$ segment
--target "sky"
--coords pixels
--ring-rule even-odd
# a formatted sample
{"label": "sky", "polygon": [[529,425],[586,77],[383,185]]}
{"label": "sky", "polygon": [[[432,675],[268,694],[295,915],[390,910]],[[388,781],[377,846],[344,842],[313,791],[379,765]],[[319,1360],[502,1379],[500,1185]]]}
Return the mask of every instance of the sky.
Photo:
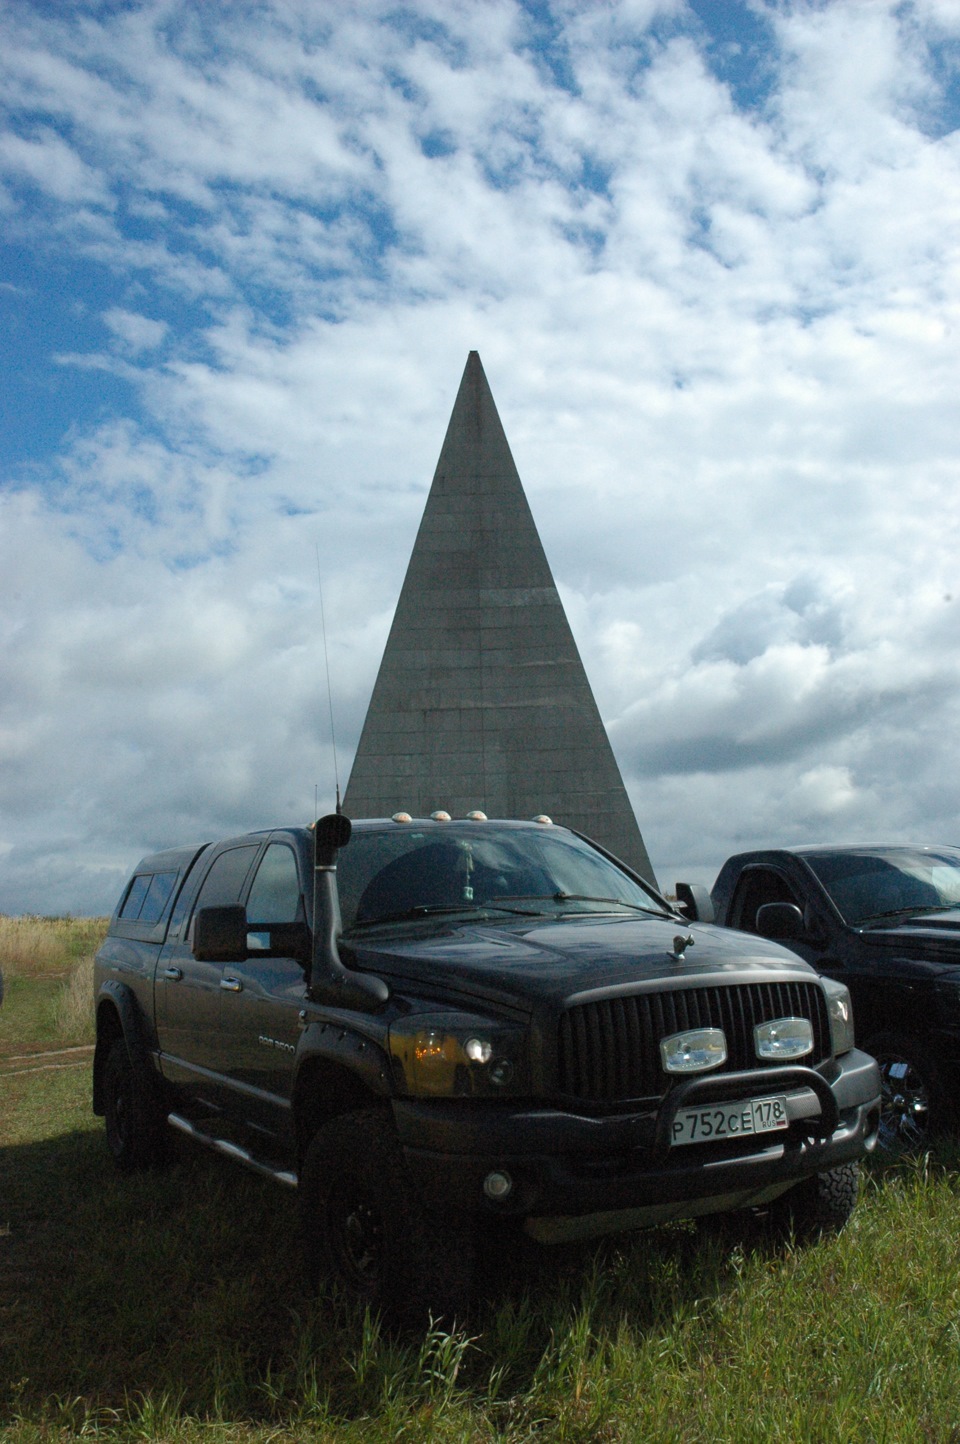
{"label": "sky", "polygon": [[659,881],[712,881],[727,855],[746,848],[817,841],[960,842],[960,5],[950,0],[237,0],[221,7],[189,0],[0,0],[0,913],[108,913],[138,857],[157,848],[313,818],[344,785],[468,351],[478,351]]}

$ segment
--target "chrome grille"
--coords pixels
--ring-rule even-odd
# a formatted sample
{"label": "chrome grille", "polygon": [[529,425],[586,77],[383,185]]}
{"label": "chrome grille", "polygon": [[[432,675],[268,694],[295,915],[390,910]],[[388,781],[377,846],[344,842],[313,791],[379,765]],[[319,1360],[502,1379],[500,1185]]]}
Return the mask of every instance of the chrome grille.
{"label": "chrome grille", "polygon": [[717,1073],[775,1066],[756,1058],[752,1033],[756,1024],[788,1016],[808,1018],[813,1025],[814,1052],[798,1062],[813,1066],[831,1055],[829,1025],[824,994],[816,982],[782,981],[617,996],[571,1006],[561,1015],[558,1034],[558,1081],[561,1094],[600,1102],[657,1095],[664,1093],[668,1081],[660,1066],[660,1039],[692,1028],[721,1027],[727,1040],[728,1058]]}

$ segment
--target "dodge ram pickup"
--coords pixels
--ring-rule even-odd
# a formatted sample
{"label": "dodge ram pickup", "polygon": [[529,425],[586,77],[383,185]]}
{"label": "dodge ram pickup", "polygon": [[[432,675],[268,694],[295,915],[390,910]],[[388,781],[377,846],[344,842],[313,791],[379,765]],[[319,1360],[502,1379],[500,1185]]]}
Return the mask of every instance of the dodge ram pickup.
{"label": "dodge ram pickup", "polygon": [[491,821],[478,812],[456,822],[441,814],[355,822],[335,813],[308,827],[265,831],[146,857],[125,887],[96,961],[94,1099],[114,1161],[123,1170],[160,1163],[173,1129],[298,1191],[308,1264],[332,1277],[349,1296],[400,1317],[462,1314],[469,1302],[477,1224],[521,1229],[544,1244],[738,1209],[788,1224],[799,1235],[842,1227],[855,1204],[859,1159],[873,1147],[881,1115],[876,1063],[855,1047],[849,993],[773,942],[707,926],[694,926],[605,850],[549,820]]}
{"label": "dodge ram pickup", "polygon": [[883,1107],[880,1146],[924,1146],[936,1132],[957,1126],[960,1091],[960,849],[948,846],[873,845],[869,846],[811,846],[758,850],[733,856],[723,865],[708,899],[702,891],[698,902],[686,889],[685,915],[780,941],[823,975],[845,983],[852,997],[858,1043],[880,1063]]}

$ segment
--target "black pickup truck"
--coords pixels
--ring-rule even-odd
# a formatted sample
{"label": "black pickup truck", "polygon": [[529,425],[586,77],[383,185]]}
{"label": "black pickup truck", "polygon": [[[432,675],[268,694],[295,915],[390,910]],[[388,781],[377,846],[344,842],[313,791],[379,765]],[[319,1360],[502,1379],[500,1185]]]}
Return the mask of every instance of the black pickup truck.
{"label": "black pickup truck", "polygon": [[958,1126],[960,1093],[960,849],[948,846],[867,845],[818,846],[755,850],[730,857],[721,869],[711,893],[685,891],[684,915],[782,942],[822,974],[846,984],[852,996],[857,1042],[878,1060],[881,1072],[883,1111],[880,1146],[924,1146],[935,1133]]}
{"label": "black pickup truck", "polygon": [[121,1169],[159,1163],[173,1128],[299,1191],[308,1262],[329,1272],[351,1296],[398,1315],[457,1314],[468,1304],[478,1223],[520,1228],[544,1243],[739,1209],[791,1224],[798,1234],[843,1226],[856,1200],[858,1160],[874,1145],[880,1115],[877,1065],[854,1047],[849,994],[774,943],[709,927],[693,927],[633,873],[588,840],[551,823],[408,817],[354,823],[335,813],[311,827],[269,831],[146,857],[124,890],[96,963],[95,1111],[105,1116],[108,1146]]}

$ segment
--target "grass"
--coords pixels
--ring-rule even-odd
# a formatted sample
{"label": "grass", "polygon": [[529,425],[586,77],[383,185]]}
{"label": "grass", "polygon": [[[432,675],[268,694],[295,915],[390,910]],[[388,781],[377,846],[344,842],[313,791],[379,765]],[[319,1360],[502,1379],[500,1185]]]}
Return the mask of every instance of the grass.
{"label": "grass", "polygon": [[0,1014],[0,1064],[23,1048],[54,1050],[93,1043],[92,1005],[93,955],[107,929],[106,918],[67,918],[11,917],[0,914],[0,968],[4,981],[5,1004]]}
{"label": "grass", "polygon": [[19,916],[0,915],[0,965],[6,977],[47,977],[67,970],[76,959],[94,953],[105,935],[108,920],[104,918],[90,918]]}
{"label": "grass", "polygon": [[[302,1439],[371,1444],[381,1441],[569,1441],[574,1444],[808,1441],[960,1444],[960,1154],[948,1148],[931,1157],[870,1166],[855,1219],[843,1236],[803,1250],[744,1243],[685,1224],[563,1252],[491,1251],[484,1267],[485,1297],[468,1331],[396,1340],[327,1297],[312,1299],[301,1279],[294,1195],[183,1144],[166,1172],[123,1178],[114,1172],[89,1105],[89,1065],[0,1078],[0,1437],[8,1444],[40,1444],[81,1437],[236,1444]],[[0,1013],[16,1029],[14,993]]]}

